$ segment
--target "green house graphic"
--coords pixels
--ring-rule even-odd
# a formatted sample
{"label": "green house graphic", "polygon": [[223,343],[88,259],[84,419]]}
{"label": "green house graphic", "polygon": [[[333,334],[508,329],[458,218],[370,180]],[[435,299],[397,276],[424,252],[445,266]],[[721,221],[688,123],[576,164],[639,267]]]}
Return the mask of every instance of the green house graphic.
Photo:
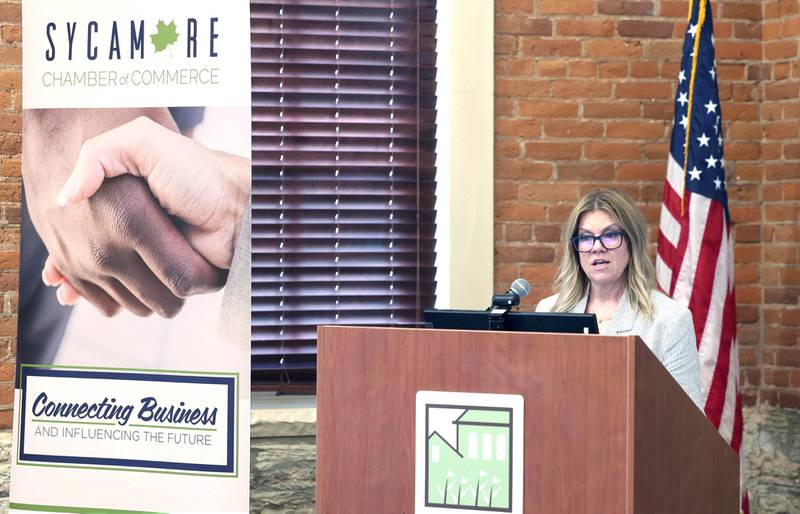
{"label": "green house graphic", "polygon": [[449,405],[427,405],[427,415],[430,420],[431,409],[446,409],[456,414],[463,409],[452,422],[455,426],[455,441],[449,441],[434,429],[428,434],[426,453],[426,491],[425,504],[429,507],[461,508],[472,511],[511,512],[512,458],[512,410],[508,408],[478,407]]}

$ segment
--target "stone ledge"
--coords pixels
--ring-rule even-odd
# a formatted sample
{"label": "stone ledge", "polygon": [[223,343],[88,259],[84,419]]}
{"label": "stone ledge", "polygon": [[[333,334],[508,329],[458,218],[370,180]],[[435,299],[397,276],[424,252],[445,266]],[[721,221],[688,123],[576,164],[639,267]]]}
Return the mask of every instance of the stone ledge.
{"label": "stone ledge", "polygon": [[271,408],[269,409],[258,409],[251,411],[251,438],[298,437],[316,436],[316,408]]}

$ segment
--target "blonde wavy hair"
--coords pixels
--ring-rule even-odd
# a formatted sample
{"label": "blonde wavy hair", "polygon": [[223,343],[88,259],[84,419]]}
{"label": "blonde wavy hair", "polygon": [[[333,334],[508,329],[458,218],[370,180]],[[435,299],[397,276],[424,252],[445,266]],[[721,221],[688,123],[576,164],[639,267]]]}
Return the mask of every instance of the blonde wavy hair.
{"label": "blonde wavy hair", "polygon": [[553,309],[554,313],[570,311],[589,291],[590,283],[580,264],[578,252],[572,245],[571,238],[577,234],[579,221],[584,213],[600,210],[608,213],[623,230],[628,244],[630,256],[628,265],[624,274],[626,298],[633,309],[643,314],[649,319],[655,318],[655,307],[649,295],[655,283],[655,271],[647,252],[647,226],[643,216],[628,196],[619,191],[611,189],[599,189],[590,192],[580,200],[571,213],[565,225],[563,235],[563,254],[553,289],[560,294]]}

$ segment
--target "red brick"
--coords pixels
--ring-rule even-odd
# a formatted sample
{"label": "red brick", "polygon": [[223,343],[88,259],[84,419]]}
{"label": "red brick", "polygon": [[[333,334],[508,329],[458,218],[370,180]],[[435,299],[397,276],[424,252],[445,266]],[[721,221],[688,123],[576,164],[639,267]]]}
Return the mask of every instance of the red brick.
{"label": "red brick", "polygon": [[0,21],[5,22],[15,22],[19,23],[21,20],[21,6],[19,3],[15,4],[4,3],[0,5]]}
{"label": "red brick", "polygon": [[12,424],[13,416],[13,412],[10,407],[8,410],[4,410],[0,411],[0,428],[6,429],[10,429]]}
{"label": "red brick", "polygon": [[760,24],[749,22],[738,22],[734,24],[734,34],[737,39],[752,39],[761,41],[762,37],[762,27]]}
{"label": "red brick", "polygon": [[765,98],[768,100],[797,99],[800,95],[800,82],[782,82],[775,84],[767,84],[765,88]]}
{"label": "red brick", "polygon": [[800,179],[800,170],[796,163],[771,163],[766,166],[765,172],[765,176],[768,182],[769,181]]}
{"label": "red brick", "polygon": [[538,0],[539,14],[594,14],[595,10],[594,0],[571,0],[566,2],[562,0]]}
{"label": "red brick", "polygon": [[651,59],[660,60],[678,60],[682,50],[682,41],[678,40],[656,40],[647,42],[647,48],[646,57]]}
{"label": "red brick", "polygon": [[800,36],[800,17],[796,17],[792,19],[782,20],[781,24],[782,26],[782,35],[785,37],[793,37]]}
{"label": "red brick", "polygon": [[717,40],[715,51],[717,59],[722,60],[728,59],[733,60],[759,60],[762,56],[762,45],[758,42],[740,42]]}
{"label": "red brick", "polygon": [[21,161],[17,159],[3,159],[0,165],[0,175],[8,177],[21,177]]}
{"label": "red brick", "polygon": [[539,76],[544,77],[565,77],[567,74],[567,61],[543,61],[538,63]]}
{"label": "red brick", "polygon": [[603,133],[603,127],[602,123],[590,121],[547,120],[544,124],[544,134],[546,137],[565,138],[591,138],[602,137]]}
{"label": "red brick", "polygon": [[600,78],[627,78],[629,73],[628,68],[628,62],[611,62],[601,63],[599,66],[599,74]]}
{"label": "red brick", "polygon": [[673,102],[648,102],[643,105],[643,118],[647,119],[660,120],[672,122],[674,115],[674,106]]}
{"label": "red brick", "polygon": [[752,223],[761,221],[761,207],[757,205],[735,204],[729,205],[731,211],[731,215],[735,222],[742,223]]}
{"label": "red brick", "polygon": [[640,140],[661,138],[665,136],[666,126],[663,122],[631,121],[626,121],[622,122],[609,122],[607,126],[607,137],[612,138],[631,139]]}
{"label": "red brick", "polygon": [[633,62],[631,65],[631,76],[635,78],[659,78],[659,65],[655,62]]}
{"label": "red brick", "polygon": [[553,172],[553,164],[549,163],[532,162],[515,159],[510,159],[496,158],[494,172],[496,178],[513,178],[519,180],[548,180],[552,178]]}
{"label": "red brick", "polygon": [[520,143],[514,139],[508,138],[496,138],[494,145],[496,156],[505,157],[519,157],[520,153]]}
{"label": "red brick", "polygon": [[765,21],[762,25],[762,36],[765,41],[777,39],[781,37],[783,28],[786,22],[776,21]]}
{"label": "red brick", "polygon": [[7,270],[19,270],[19,254],[16,250],[12,251],[0,251],[0,269]]}
{"label": "red brick", "polygon": [[21,85],[21,69],[7,68],[5,69],[0,69],[0,89],[7,90],[13,90],[20,89]]}
{"label": "red brick", "polygon": [[673,18],[678,17],[685,20],[688,13],[688,3],[681,0],[662,0],[660,3],[660,7],[659,14],[664,17],[671,17]]}
{"label": "red brick", "polygon": [[529,202],[504,202],[496,204],[495,215],[496,219],[507,221],[526,221],[531,222],[538,221],[542,221],[546,219],[546,209],[544,205],[533,204]]}
{"label": "red brick", "polygon": [[533,285],[543,286],[548,287],[552,286],[556,271],[556,266],[552,264],[541,264],[533,266],[521,266],[520,275],[524,277]]}
{"label": "red brick", "polygon": [[598,12],[602,14],[621,15],[652,15],[654,11],[653,2],[644,0],[602,0],[597,3]]}
{"label": "red brick", "polygon": [[550,19],[542,18],[533,18],[526,16],[517,16],[513,15],[509,16],[501,15],[495,18],[495,34],[502,34],[524,35],[543,36],[550,36],[552,33],[552,23]]}
{"label": "red brick", "polygon": [[658,99],[668,97],[672,94],[670,83],[664,82],[659,82],[631,81],[629,82],[623,82],[616,84],[615,97],[620,98]]}
{"label": "red brick", "polygon": [[[779,270],[779,277],[781,284],[786,285],[791,285],[793,286],[800,285],[800,268],[783,268]],[[794,206],[793,210],[796,215],[800,210],[800,206]]]}
{"label": "red brick", "polygon": [[597,66],[594,62],[590,61],[573,61],[569,63],[568,68],[570,77],[594,77],[597,72]]}
{"label": "red brick", "polygon": [[622,181],[655,181],[662,182],[666,175],[666,168],[664,163],[652,163],[636,162],[634,163],[623,163],[618,165],[616,179]]}
{"label": "red brick", "polygon": [[[8,223],[16,225],[20,223],[20,206],[5,206],[3,210],[5,219]],[[0,232],[0,241],[4,244],[11,242],[18,244],[19,234],[10,234],[7,232]]]}
{"label": "red brick", "polygon": [[533,137],[539,137],[541,133],[541,122],[532,120],[525,120],[516,119],[512,120],[495,120],[495,134],[502,136],[514,136],[530,138]]}
{"label": "red brick", "polygon": [[529,142],[525,144],[525,157],[530,158],[544,160],[568,160],[580,158],[581,150],[581,145],[578,143],[564,143],[538,141],[534,142]]}
{"label": "red brick", "polygon": [[500,117],[508,117],[513,115],[514,109],[514,101],[509,98],[500,98],[495,96],[494,102],[495,106],[495,116]]}
{"label": "red brick", "polygon": [[581,42],[573,39],[547,39],[523,37],[521,45],[521,50],[523,54],[530,56],[543,56],[547,57],[564,56],[572,56],[577,57],[581,55]]}
{"label": "red brick", "polygon": [[739,385],[748,385],[755,386],[761,384],[761,370],[759,369],[747,368],[749,369],[741,369],[743,378],[742,381],[744,383]]}
{"label": "red brick", "polygon": [[745,303],[756,304],[761,303],[761,288],[756,286],[747,286],[737,285],[736,294],[736,298],[738,303]]}
{"label": "red brick", "polygon": [[741,245],[736,249],[735,254],[735,263],[741,263],[760,262],[762,257],[761,254],[761,248],[757,246],[753,245]]}
{"label": "red brick", "polygon": [[784,200],[800,200],[800,183],[794,182],[795,183],[783,184]]}
{"label": "red brick", "polygon": [[21,129],[21,120],[19,115],[15,113],[11,114],[6,114],[0,113],[0,132],[15,132],[19,133]]}
{"label": "red brick", "polygon": [[769,204],[764,206],[764,219],[767,221],[776,221],[780,222],[784,221],[789,222],[796,221],[800,221],[800,205],[795,205],[788,203],[782,203],[778,204]]}
{"label": "red brick", "polygon": [[532,228],[530,224],[509,224],[505,226],[505,241],[531,241],[532,237]]}
{"label": "red brick", "polygon": [[585,158],[593,160],[637,160],[641,158],[641,151],[639,143],[615,143],[600,141],[585,143],[584,148]]}
{"label": "red brick", "polygon": [[779,201],[783,199],[783,190],[780,183],[774,183],[772,184],[765,184],[762,188],[762,201]]}
{"label": "red brick", "polygon": [[722,6],[722,16],[728,18],[743,19],[757,21],[762,19],[761,3],[735,3],[725,2]]}
{"label": "red brick", "polygon": [[725,106],[725,117],[729,120],[739,120],[754,121],[759,119],[759,105],[748,103],[739,103]]}
{"label": "red brick", "polygon": [[15,317],[0,317],[0,336],[7,337],[16,337],[17,329],[17,321]]}
{"label": "red brick", "polygon": [[567,218],[571,212],[574,207],[574,203],[569,203],[567,204],[560,204],[550,205],[547,209],[547,220],[553,222],[563,223]]}
{"label": "red brick", "polygon": [[552,262],[554,257],[554,250],[550,247],[545,247],[533,245],[529,243],[521,246],[508,245],[502,244],[496,244],[495,249],[496,261],[501,262],[506,262],[521,263]]}
{"label": "red brick", "polygon": [[641,116],[641,108],[639,102],[587,102],[583,104],[583,116],[587,118],[614,119],[612,118],[637,118]]}
{"label": "red brick", "polygon": [[785,387],[789,386],[789,374],[788,370],[769,367],[765,367],[763,371],[763,381],[765,385],[772,386]]}
{"label": "red brick", "polygon": [[736,80],[744,80],[746,68],[744,64],[718,64],[717,69],[717,76],[720,81],[725,80],[731,81]]}
{"label": "red brick", "polygon": [[557,21],[556,28],[557,35],[574,36],[611,36],[614,32],[614,24],[612,20],[608,19],[562,19]]}
{"label": "red brick", "polygon": [[532,13],[533,9],[533,0],[495,0],[495,11],[499,13],[523,14],[528,13]]}
{"label": "red brick", "polygon": [[751,265],[739,265],[734,267],[734,275],[736,283],[743,283],[756,282],[758,279],[758,267]]}
{"label": "red brick", "polygon": [[507,76],[521,76],[528,77],[533,75],[535,63],[531,59],[527,58],[520,59],[514,58],[508,58],[505,60],[506,72]]}
{"label": "red brick", "polygon": [[764,301],[768,304],[796,304],[800,298],[800,288],[783,287],[779,288],[766,288],[764,291]]}
{"label": "red brick", "polygon": [[796,57],[798,53],[798,41],[775,41],[773,42],[768,42],[764,44],[764,59],[774,60],[790,58]]}
{"label": "red brick", "polygon": [[494,39],[495,43],[494,52],[498,55],[513,55],[517,53],[518,45],[518,38],[514,36],[495,35]]}
{"label": "red brick", "polygon": [[763,124],[756,122],[735,122],[730,124],[727,133],[727,138],[735,140],[761,140],[763,133]]}
{"label": "red brick", "polygon": [[0,28],[0,34],[2,34],[2,38],[5,43],[13,44],[21,42],[21,27],[17,24],[12,25],[5,25]]}
{"label": "red brick", "polygon": [[793,391],[783,390],[779,392],[778,405],[783,408],[792,409],[800,409],[800,393]]}
{"label": "red brick", "polygon": [[638,40],[628,41],[611,39],[587,40],[585,46],[585,57],[590,57],[595,59],[608,58],[636,58],[641,57],[643,53],[641,44]]}
{"label": "red brick", "polygon": [[580,162],[578,163],[563,163],[558,166],[557,171],[558,180],[577,181],[609,181],[614,179],[614,167],[612,163],[602,162]]}
{"label": "red brick", "polygon": [[634,20],[626,19],[617,22],[617,31],[620,36],[634,38],[668,38],[672,36],[674,25],[672,22],[660,21],[654,21]]}
{"label": "red brick", "polygon": [[532,97],[545,97],[548,95],[549,83],[546,81],[526,80],[522,79],[510,80],[500,79],[495,81],[495,93],[497,96],[516,97],[521,97],[525,98]]}
{"label": "red brick", "polygon": [[534,236],[537,242],[560,242],[562,228],[560,225],[548,224],[537,224],[534,228]]}
{"label": "red brick", "polygon": [[546,101],[519,101],[519,107],[520,115],[526,117],[535,118],[573,118],[577,116],[578,110],[578,104],[574,103]]}
{"label": "red brick", "polygon": [[610,97],[612,90],[612,84],[594,81],[580,80],[556,80],[552,82],[551,88],[552,96],[558,98],[601,98]]}
{"label": "red brick", "polygon": [[787,139],[797,139],[800,135],[800,122],[791,121],[793,122],[782,122],[784,123],[774,122],[765,124],[765,134],[768,139],[776,139],[780,140]]}

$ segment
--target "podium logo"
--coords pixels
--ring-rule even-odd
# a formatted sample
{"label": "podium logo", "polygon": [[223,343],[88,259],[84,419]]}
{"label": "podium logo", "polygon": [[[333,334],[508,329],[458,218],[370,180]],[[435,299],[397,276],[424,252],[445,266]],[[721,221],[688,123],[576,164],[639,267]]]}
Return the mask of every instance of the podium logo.
{"label": "podium logo", "polygon": [[468,393],[422,392],[417,393],[417,513],[478,512],[521,512],[523,400],[521,396]]}

